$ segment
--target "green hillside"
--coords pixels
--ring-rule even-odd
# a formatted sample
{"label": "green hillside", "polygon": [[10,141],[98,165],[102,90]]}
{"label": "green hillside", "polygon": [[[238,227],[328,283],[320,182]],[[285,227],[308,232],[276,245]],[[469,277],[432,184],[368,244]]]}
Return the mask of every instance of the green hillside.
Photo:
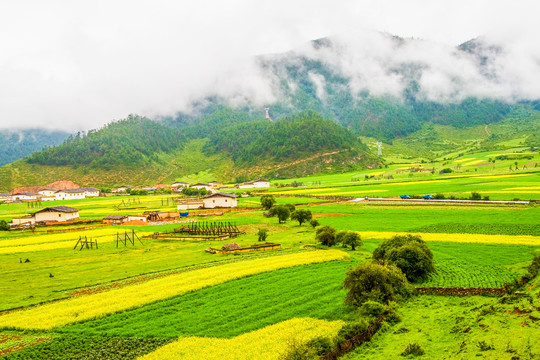
{"label": "green hillside", "polygon": [[380,166],[380,161],[372,155],[357,137],[343,127],[312,112],[305,112],[276,122],[260,121],[241,122],[242,118],[222,123],[215,123],[208,137],[203,137],[203,133],[197,133],[194,126],[186,131],[135,116],[110,124],[102,129],[91,131],[85,136],[70,137],[60,146],[48,148],[31,156],[0,168],[0,189],[6,191],[20,185],[41,185],[61,179],[69,179],[81,185],[107,187],[126,183],[151,185],[163,182],[172,182],[180,179],[202,181],[218,180],[225,181],[242,181],[256,176],[278,178],[309,175],[322,172],[348,171],[369,166]]}
{"label": "green hillside", "polygon": [[36,151],[42,150],[46,146],[52,146],[61,144],[69,135],[67,132],[59,131],[49,131],[41,129],[27,129],[23,130],[0,130],[0,166],[14,161],[29,155]]}

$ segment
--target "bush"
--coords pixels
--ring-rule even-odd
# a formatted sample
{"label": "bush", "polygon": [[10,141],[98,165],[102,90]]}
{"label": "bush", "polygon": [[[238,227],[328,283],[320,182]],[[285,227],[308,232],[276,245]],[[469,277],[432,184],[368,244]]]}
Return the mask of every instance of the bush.
{"label": "bush", "polygon": [[258,241],[265,242],[268,236],[268,230],[263,228],[260,228],[258,231],[257,236],[258,234]]}
{"label": "bush", "polygon": [[426,243],[422,240],[420,236],[408,234],[406,235],[397,235],[382,242],[373,252],[373,259],[381,261],[390,262],[394,264],[403,271],[409,281],[418,282],[424,281],[429,278],[429,274],[436,272],[433,261],[433,255]]}
{"label": "bush", "polygon": [[417,356],[421,356],[425,354],[424,350],[422,348],[419,344],[415,343],[411,344],[408,344],[407,346],[401,354],[401,356],[406,356],[410,355]]}
{"label": "bush", "polygon": [[317,219],[313,219],[309,222],[310,224],[313,228],[314,228],[320,225],[319,221]]}
{"label": "bush", "polygon": [[269,194],[261,196],[260,201],[263,208],[267,210],[271,208],[276,202],[276,201],[273,195]]}
{"label": "bush", "polygon": [[8,222],[4,220],[0,220],[0,231],[5,231],[10,230],[10,226]]}
{"label": "bush", "polygon": [[344,286],[347,290],[347,295],[344,303],[354,307],[359,307],[369,300],[386,304],[390,301],[403,299],[411,296],[414,292],[414,288],[408,283],[407,279],[400,269],[393,265],[384,265],[372,263],[362,264],[351,269],[347,273],[344,282]]}
{"label": "bush", "polygon": [[450,168],[443,168],[445,169],[441,169],[439,172],[439,174],[451,173],[454,171]]}
{"label": "bush", "polygon": [[279,360],[309,360],[316,359],[317,355],[315,349],[309,346],[308,343],[301,343],[293,339],[293,340],[289,342],[286,352],[282,354],[279,358]]}
{"label": "bush", "polygon": [[385,313],[386,309],[385,305],[375,301],[366,301],[360,308],[360,313],[364,316],[369,317],[373,317],[377,318],[381,316],[381,315]]}
{"label": "bush", "polygon": [[322,244],[322,245],[329,246],[329,247],[336,244],[336,230],[332,227],[328,225],[326,225],[319,227],[316,231],[316,237],[315,235],[316,240]]}
{"label": "bush", "polygon": [[328,352],[332,349],[333,345],[332,341],[329,338],[320,336],[308,341],[307,346],[312,349],[313,349],[316,355],[319,356],[323,355]]}
{"label": "bush", "polygon": [[369,326],[368,322],[364,319],[360,319],[355,321],[346,323],[339,331],[337,335],[337,340],[336,338],[337,343],[341,343],[348,340],[357,335],[367,330]]}
{"label": "bush", "polygon": [[482,198],[481,194],[477,192],[471,192],[471,197],[470,195],[469,200],[481,200]]}

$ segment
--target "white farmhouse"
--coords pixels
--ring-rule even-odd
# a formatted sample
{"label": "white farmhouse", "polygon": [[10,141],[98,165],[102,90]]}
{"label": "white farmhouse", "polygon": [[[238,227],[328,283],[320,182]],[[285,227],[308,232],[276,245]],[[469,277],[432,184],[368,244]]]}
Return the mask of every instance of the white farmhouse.
{"label": "white farmhouse", "polygon": [[199,200],[187,200],[178,203],[177,208],[179,210],[186,210],[199,209],[204,207],[204,205],[203,201]]}
{"label": "white farmhouse", "polygon": [[205,208],[228,208],[237,207],[237,197],[235,194],[223,193],[213,193],[215,194],[208,195],[203,197],[202,200]]}
{"label": "white farmhouse", "polygon": [[14,225],[33,224],[40,222],[66,222],[75,220],[79,219],[79,210],[77,209],[65,206],[57,206],[53,207],[48,207],[37,212],[31,215],[20,218],[15,218],[11,221]]}
{"label": "white farmhouse", "polygon": [[86,198],[93,197],[99,197],[100,195],[100,190],[96,188],[91,187],[89,188],[84,188],[78,189],[83,191]]}
{"label": "white farmhouse", "polygon": [[66,189],[64,190],[58,190],[55,194],[55,199],[58,200],[67,200],[80,199],[84,199],[85,197],[85,193],[83,189]]}
{"label": "white farmhouse", "polygon": [[175,182],[170,185],[171,189],[176,190],[183,188],[189,187],[189,183],[180,181],[176,182]]}
{"label": "white farmhouse", "polygon": [[12,201],[33,201],[37,200],[38,196],[37,194],[29,192],[23,192],[21,193],[17,193],[12,195]]}
{"label": "white farmhouse", "polygon": [[243,183],[238,186],[238,188],[242,189],[253,188],[268,188],[271,186],[270,185],[269,181],[262,179],[257,179],[252,181]]}
{"label": "white farmhouse", "polygon": [[55,194],[58,190],[56,189],[49,188],[45,189],[38,191],[38,195],[40,196],[40,200],[43,201],[49,201],[56,200]]}
{"label": "white farmhouse", "polygon": [[126,193],[127,191],[127,189],[133,189],[133,186],[128,185],[124,185],[119,187],[111,189],[111,193]]}
{"label": "white farmhouse", "polygon": [[8,193],[0,193],[0,201],[4,202],[5,201],[10,201],[11,199],[11,195]]}
{"label": "white farmhouse", "polygon": [[193,185],[192,184],[191,188],[199,189],[205,189],[206,191],[210,191],[214,188],[213,187],[211,184],[207,183],[198,183]]}

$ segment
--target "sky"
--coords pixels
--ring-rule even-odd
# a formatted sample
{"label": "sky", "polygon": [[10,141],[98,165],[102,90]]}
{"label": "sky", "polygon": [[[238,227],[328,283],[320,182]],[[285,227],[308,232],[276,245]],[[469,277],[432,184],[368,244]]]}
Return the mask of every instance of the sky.
{"label": "sky", "polygon": [[[309,40],[334,35],[352,44],[342,58],[328,59],[358,79],[357,84],[383,93],[399,91],[399,83],[384,74],[384,66],[374,63],[382,58],[388,60],[396,57],[370,33],[379,32],[425,40],[425,44],[435,44],[406,49],[398,56],[405,60],[425,56],[433,71],[426,75],[425,88],[428,97],[445,100],[455,84],[450,84],[457,76],[467,89],[461,95],[480,94],[516,99],[540,97],[540,41],[534,38],[540,33],[539,21],[540,3],[535,0],[519,1],[476,0],[472,1],[394,0],[355,1],[281,0],[123,1],[35,1],[20,0],[0,2],[0,129],[19,128],[40,128],[72,131],[92,129],[132,113],[152,117],[169,115],[181,110],[188,110],[192,101],[212,93],[233,98],[239,94],[246,94],[258,103],[272,102],[276,96],[269,81],[263,77],[253,61],[255,55],[287,52],[292,49],[302,49]],[[479,35],[510,48],[501,63],[493,65],[503,74],[499,84],[477,82],[478,76],[464,59],[455,59],[452,48]],[[374,65],[361,72],[355,66],[364,62]],[[322,81],[314,75],[314,81]]]}

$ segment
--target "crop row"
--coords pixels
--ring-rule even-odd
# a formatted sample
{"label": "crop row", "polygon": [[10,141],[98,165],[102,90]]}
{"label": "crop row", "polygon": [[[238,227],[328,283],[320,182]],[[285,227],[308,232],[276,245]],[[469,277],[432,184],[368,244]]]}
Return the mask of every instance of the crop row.
{"label": "crop row", "polygon": [[480,223],[476,224],[472,223],[440,223],[438,224],[428,225],[412,230],[415,232],[440,233],[451,233],[474,234],[501,235],[525,235],[540,236],[540,226],[536,224],[515,224],[493,223]]}
{"label": "crop row", "polygon": [[298,265],[336,260],[345,258],[347,254],[338,250],[329,250],[327,251],[310,251],[245,261],[196,270],[152,280],[139,284],[85,296],[60,301],[20,311],[12,312],[0,317],[0,327],[7,327],[27,329],[50,329],[72,323],[91,319],[155,302],[239,278],[265,272]]}
{"label": "crop row", "polygon": [[139,336],[164,338],[182,336],[203,336],[227,338],[236,336],[296,317],[309,317],[328,320],[340,320],[346,311],[344,303],[345,291],[341,285],[348,267],[356,265],[360,262],[354,260],[349,262],[336,261],[292,267],[264,273],[232,281],[128,311],[58,329],[57,331],[78,334],[103,334],[126,337]]}
{"label": "crop row", "polygon": [[221,360],[264,359],[268,360],[279,359],[286,350],[288,345],[293,341],[297,343],[304,343],[316,337],[334,338],[339,330],[344,325],[344,321],[329,321],[306,318],[295,318],[256,331],[241,335],[231,339],[225,339],[201,337],[190,337],[180,338],[175,342],[168,344],[149,354],[137,359],[142,360],[198,360],[202,359],[209,360]]}
{"label": "crop row", "polygon": [[[528,235],[498,235],[478,234],[456,233],[412,233],[412,234],[421,236],[423,240],[428,241],[453,242],[462,243],[503,244],[530,245],[540,245],[540,237]],[[395,235],[404,235],[409,233],[407,232],[397,232],[362,231],[358,233],[364,238],[375,239],[387,239],[392,237]]]}

